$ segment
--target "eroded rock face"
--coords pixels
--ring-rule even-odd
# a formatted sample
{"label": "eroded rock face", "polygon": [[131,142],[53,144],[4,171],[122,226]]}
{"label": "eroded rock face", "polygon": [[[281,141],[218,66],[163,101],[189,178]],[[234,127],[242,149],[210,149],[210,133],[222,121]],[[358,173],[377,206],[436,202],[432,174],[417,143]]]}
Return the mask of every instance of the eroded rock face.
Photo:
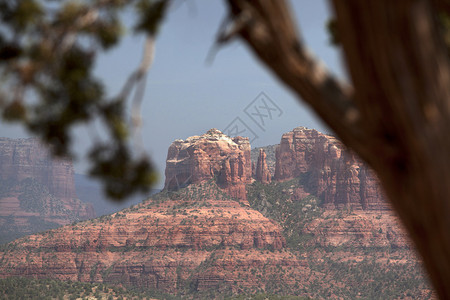
{"label": "eroded rock face", "polygon": [[323,215],[306,224],[302,232],[314,236],[312,242],[323,247],[332,246],[336,247],[339,246],[368,248],[375,247],[396,249],[400,248],[409,249],[413,248],[410,240],[403,227],[394,213],[387,211],[369,211],[342,212],[344,211],[325,211]]}
{"label": "eroded rock face", "polygon": [[50,157],[49,152],[34,139],[16,139],[0,138],[0,243],[25,235],[67,224],[76,221],[95,217],[95,213],[91,205],[81,202],[76,196],[74,184],[74,173],[72,161],[60,159],[56,160]]}
{"label": "eroded rock face", "polygon": [[165,188],[169,190],[175,190],[185,186],[210,180],[213,180],[231,196],[244,201],[246,200],[246,194],[245,185],[251,182],[251,178],[252,172],[250,154],[250,144],[247,138],[237,137],[231,138],[216,129],[211,129],[205,135],[189,137],[185,140],[177,140],[173,142],[169,148],[167,157],[165,175]]}
{"label": "eroded rock face", "polygon": [[335,137],[321,133],[316,130],[298,127],[282,136],[281,142],[276,151],[276,164],[274,180],[283,181],[298,177],[302,179],[306,191],[322,199],[324,207],[331,209],[338,208],[349,208],[361,210],[385,210],[389,208],[377,179],[371,170],[340,142]]}
{"label": "eroded rock face", "polygon": [[0,138],[0,167],[1,165],[0,176],[0,180],[10,180],[19,182],[27,178],[33,178],[38,182],[48,188],[49,192],[56,197],[70,199],[76,197],[73,175],[74,174],[72,162],[69,160],[51,158],[47,149],[38,143],[37,139],[18,139]]}
{"label": "eroded rock face", "polygon": [[236,289],[240,286],[258,287],[263,289],[274,280],[293,286],[292,277],[300,278],[307,269],[300,266],[296,257],[285,249],[285,241],[279,225],[265,217],[260,213],[233,200],[225,199],[210,199],[202,198],[194,200],[189,197],[211,187],[207,185],[189,185],[190,193],[173,200],[165,198],[163,202],[155,199],[112,215],[63,227],[41,234],[30,236],[14,242],[0,252],[0,277],[11,276],[46,277],[69,280],[118,283],[155,289],[171,293],[177,293],[190,286],[197,291],[212,289]]}
{"label": "eroded rock face", "polygon": [[260,153],[258,159],[257,166],[256,164],[255,178],[263,183],[270,183],[271,181],[271,175],[268,166],[266,162],[266,154],[264,150],[260,148]]}
{"label": "eroded rock face", "polygon": [[[390,270],[393,259],[395,264],[406,264],[404,254],[409,252],[406,235],[395,228],[396,220],[389,210],[378,211],[377,199],[379,190],[374,176],[361,167],[360,163],[333,138],[311,130],[298,129],[283,136],[281,148],[277,153],[278,181],[294,178],[291,182],[274,182],[264,185],[258,184],[250,185],[261,190],[253,193],[249,188],[249,200],[259,212],[230,197],[251,181],[248,139],[230,139],[214,129],[205,135],[174,142],[169,150],[166,174],[166,189],[143,203],[112,215],[71,225],[20,239],[0,248],[0,277],[20,276],[130,285],[196,298],[195,292],[207,292],[220,298],[222,294],[249,294],[263,291],[323,299],[366,298],[357,291],[351,295],[338,290],[344,289],[353,290],[359,282],[360,274],[347,278],[341,271],[345,269],[359,269],[360,263],[365,260],[367,249],[378,247],[376,268]],[[322,209],[315,193],[327,201],[326,206],[332,208],[344,207],[357,209],[334,210]],[[266,159],[261,152],[262,170]],[[332,252],[320,248],[337,247]],[[270,219],[274,217],[281,225]]]}

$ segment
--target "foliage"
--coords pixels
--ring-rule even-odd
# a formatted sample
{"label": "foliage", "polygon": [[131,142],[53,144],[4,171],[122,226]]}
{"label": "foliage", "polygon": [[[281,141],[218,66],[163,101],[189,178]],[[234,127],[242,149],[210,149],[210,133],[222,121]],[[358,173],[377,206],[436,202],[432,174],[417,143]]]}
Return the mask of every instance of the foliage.
{"label": "foliage", "polygon": [[276,295],[264,293],[257,293],[259,294],[251,295],[242,295],[225,298],[227,300],[306,300],[311,298],[302,297],[298,296],[286,296]]}
{"label": "foliage", "polygon": [[88,299],[121,299],[155,299],[156,296],[159,299],[175,299],[172,296],[157,292],[132,288],[126,288],[98,283],[89,283],[65,281],[61,281],[53,279],[37,279],[18,277],[8,277],[10,278],[0,279],[0,299],[37,299]]}
{"label": "foliage", "polygon": [[[306,189],[309,182],[307,173],[302,176],[285,182],[274,182],[267,184],[256,182],[248,186],[248,199],[252,207],[267,217],[276,220],[282,227],[288,248],[298,256],[299,260],[307,262],[309,273],[302,281],[304,285],[300,284],[295,292],[307,291],[310,296],[322,299],[335,298],[352,299],[356,298],[371,299],[395,299],[405,297],[418,298],[422,299],[431,297],[431,291],[430,286],[423,274],[423,270],[409,249],[392,250],[388,246],[355,248],[351,245],[335,247],[331,246],[325,247],[315,243],[312,235],[304,234],[302,230],[307,223],[317,218],[321,218],[324,212],[320,205],[320,200],[312,195],[296,200],[293,193],[296,188]],[[344,259],[350,257],[364,257],[363,261]],[[395,263],[385,261],[390,257],[402,262]],[[336,213],[335,219],[348,212],[342,210],[342,214]],[[425,295],[423,291],[429,291]]]}
{"label": "foliage", "polygon": [[313,259],[308,260],[309,267],[316,272],[324,275],[313,278],[311,275],[310,284],[306,287],[315,297],[322,298],[329,298],[333,294],[336,298],[351,299],[359,298],[366,299],[400,299],[410,297],[410,299],[428,299],[432,298],[432,293],[428,283],[423,276],[420,265],[411,263],[382,263],[376,260],[373,255],[369,254],[363,261],[339,261],[326,256],[323,260]]}
{"label": "foliage", "polygon": [[25,0],[23,1],[0,1],[0,19],[2,23],[0,34],[0,71],[3,78],[3,84],[0,90],[0,113],[4,120],[21,124],[43,141],[51,145],[52,152],[59,156],[75,156],[71,151],[71,132],[74,127],[82,123],[92,123],[100,120],[109,133],[108,140],[94,142],[89,151],[89,157],[91,161],[91,175],[104,181],[106,194],[115,199],[120,199],[139,191],[148,191],[149,187],[156,179],[152,166],[147,157],[134,157],[129,144],[129,127],[125,110],[126,101],[132,86],[139,78],[132,75],[123,93],[110,99],[106,97],[102,82],[92,74],[97,54],[108,50],[118,44],[124,31],[120,13],[129,7],[135,7],[139,18],[134,31],[152,36],[157,34],[159,26],[164,17],[169,1],[165,0],[154,1],[148,0],[109,0],[49,2],[42,0]]}
{"label": "foliage", "polygon": [[261,212],[267,217],[275,220],[282,226],[288,247],[294,250],[307,249],[307,242],[310,238],[310,236],[302,233],[301,230],[306,223],[321,215],[322,210],[319,206],[320,202],[318,198],[314,196],[308,196],[302,199],[296,200],[291,200],[291,190],[303,186],[309,176],[306,174],[296,179],[283,182],[273,182],[269,184],[265,184],[255,181],[252,185],[248,186],[248,201],[253,208]]}

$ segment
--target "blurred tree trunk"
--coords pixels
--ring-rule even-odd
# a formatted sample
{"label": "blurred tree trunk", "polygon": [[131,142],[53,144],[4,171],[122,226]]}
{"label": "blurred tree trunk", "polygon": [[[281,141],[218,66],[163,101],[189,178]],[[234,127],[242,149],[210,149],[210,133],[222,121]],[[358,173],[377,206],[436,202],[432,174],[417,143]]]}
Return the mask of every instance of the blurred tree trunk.
{"label": "blurred tree trunk", "polygon": [[239,35],[262,62],[268,66],[281,81],[298,94],[299,98],[311,105],[322,119],[335,131],[345,144],[351,148],[375,170],[393,206],[400,217],[423,260],[433,285],[441,299],[450,299],[450,137],[450,67],[447,50],[436,22],[439,10],[448,8],[444,1],[407,0],[403,1],[381,0],[364,1],[356,0],[343,1],[337,0],[332,1],[337,23],[337,30],[352,83],[352,87],[344,85],[329,74],[307,50],[298,34],[286,3],[279,0],[227,0],[233,19],[233,27],[221,37],[224,41],[233,36]]}

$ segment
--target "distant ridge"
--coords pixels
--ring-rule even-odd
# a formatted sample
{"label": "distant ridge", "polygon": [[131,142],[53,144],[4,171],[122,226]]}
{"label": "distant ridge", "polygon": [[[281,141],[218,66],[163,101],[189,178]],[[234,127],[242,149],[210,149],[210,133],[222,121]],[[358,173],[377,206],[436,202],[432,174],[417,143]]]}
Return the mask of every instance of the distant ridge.
{"label": "distant ridge", "polygon": [[66,159],[52,159],[48,150],[35,139],[18,139],[0,138],[0,243],[4,243],[22,236],[46,230],[70,223],[95,217],[94,209],[90,204],[84,203],[77,198],[73,178],[74,174],[72,162]]}

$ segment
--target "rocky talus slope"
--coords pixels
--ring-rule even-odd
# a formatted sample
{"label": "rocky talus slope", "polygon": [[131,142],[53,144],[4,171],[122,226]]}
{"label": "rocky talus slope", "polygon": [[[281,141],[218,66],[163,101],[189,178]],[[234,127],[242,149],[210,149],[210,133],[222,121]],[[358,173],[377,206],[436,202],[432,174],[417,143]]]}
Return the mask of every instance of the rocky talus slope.
{"label": "rocky talus slope", "polygon": [[0,243],[6,242],[23,235],[45,230],[77,221],[95,217],[95,213],[91,205],[81,202],[76,196],[73,178],[74,174],[72,162],[68,160],[51,158],[48,151],[34,139],[16,139],[0,138]]}

